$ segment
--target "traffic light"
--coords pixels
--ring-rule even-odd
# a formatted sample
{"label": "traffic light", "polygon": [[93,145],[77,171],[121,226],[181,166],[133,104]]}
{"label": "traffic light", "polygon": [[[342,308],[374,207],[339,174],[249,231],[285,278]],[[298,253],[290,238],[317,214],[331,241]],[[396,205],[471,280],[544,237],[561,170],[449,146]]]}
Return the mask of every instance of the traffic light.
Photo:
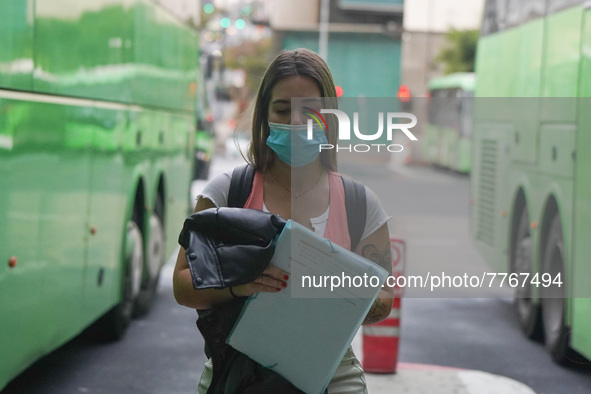
{"label": "traffic light", "polygon": [[206,3],[203,7],[203,9],[204,13],[208,14],[212,14],[215,10],[215,6],[211,3]]}
{"label": "traffic light", "polygon": [[241,30],[245,28],[246,26],[246,22],[245,20],[240,18],[235,21],[235,25],[236,29]]}
{"label": "traffic light", "polygon": [[398,93],[398,97],[402,103],[408,103],[411,99],[411,94],[409,89],[408,86],[403,84],[403,85],[400,86]]}
{"label": "traffic light", "polygon": [[247,16],[251,14],[253,10],[253,7],[250,5],[245,5],[241,7],[241,13],[243,16]]}
{"label": "traffic light", "polygon": [[398,97],[400,101],[400,106],[402,111],[409,112],[411,111],[412,107],[411,97],[411,93],[409,87],[406,85],[402,84],[399,89],[398,93]]}
{"label": "traffic light", "polygon": [[229,18],[225,17],[220,19],[220,26],[225,29],[226,28],[228,28],[231,24],[231,22]]}

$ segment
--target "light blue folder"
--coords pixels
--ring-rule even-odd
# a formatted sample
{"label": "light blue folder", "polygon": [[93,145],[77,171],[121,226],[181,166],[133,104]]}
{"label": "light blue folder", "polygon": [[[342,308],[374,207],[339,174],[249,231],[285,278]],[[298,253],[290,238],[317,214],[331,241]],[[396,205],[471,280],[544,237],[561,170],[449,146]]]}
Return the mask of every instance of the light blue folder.
{"label": "light blue folder", "polygon": [[[232,332],[227,339],[227,343],[264,366],[271,368],[307,394],[321,393],[325,390],[379,291],[388,274],[382,267],[323,238],[295,222],[289,220],[278,241],[272,264],[290,273],[288,287],[277,293],[260,293],[249,299]],[[355,287],[336,291],[345,297],[334,297],[335,292],[325,289],[324,294],[332,293],[333,298],[295,298],[290,288],[301,284],[302,277],[311,273],[321,276],[343,274],[377,276],[380,284],[374,288],[355,289]],[[371,294],[370,298],[358,298],[367,296],[369,290]]]}

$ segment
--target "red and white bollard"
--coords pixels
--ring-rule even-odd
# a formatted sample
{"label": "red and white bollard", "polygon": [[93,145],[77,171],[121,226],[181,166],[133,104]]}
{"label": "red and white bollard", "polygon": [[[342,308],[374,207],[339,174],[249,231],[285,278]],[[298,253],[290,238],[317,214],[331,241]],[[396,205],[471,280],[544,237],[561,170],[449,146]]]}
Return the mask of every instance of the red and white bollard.
{"label": "red and white bollard", "polygon": [[[400,333],[400,312],[402,292],[402,288],[395,287],[393,305],[389,316],[384,320],[375,324],[363,326],[363,361],[362,365],[365,371],[371,373],[395,373],[397,365]],[[403,274],[406,248],[404,240],[390,239],[392,254],[393,275],[395,278]]]}

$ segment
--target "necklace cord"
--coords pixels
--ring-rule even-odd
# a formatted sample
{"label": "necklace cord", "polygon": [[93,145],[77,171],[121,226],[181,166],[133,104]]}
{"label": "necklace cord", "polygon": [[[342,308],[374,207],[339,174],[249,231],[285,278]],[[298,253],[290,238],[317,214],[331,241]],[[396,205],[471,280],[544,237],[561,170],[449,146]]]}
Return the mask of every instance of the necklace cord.
{"label": "necklace cord", "polygon": [[[320,181],[324,172],[324,171],[321,170],[318,178],[309,188],[298,194],[294,196],[296,200],[298,199],[315,188],[316,186]],[[291,193],[291,187],[287,187],[281,183],[277,177],[270,171],[268,173],[271,177],[274,183],[275,183],[285,190]]]}

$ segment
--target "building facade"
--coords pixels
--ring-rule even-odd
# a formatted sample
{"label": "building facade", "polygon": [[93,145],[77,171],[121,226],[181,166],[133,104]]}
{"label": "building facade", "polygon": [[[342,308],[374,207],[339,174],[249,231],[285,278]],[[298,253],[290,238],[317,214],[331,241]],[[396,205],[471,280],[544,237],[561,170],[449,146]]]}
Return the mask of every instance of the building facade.
{"label": "building facade", "polygon": [[436,66],[434,59],[447,44],[444,35],[452,29],[460,30],[479,29],[483,12],[484,0],[406,0],[404,4],[404,32],[402,36],[402,82],[409,87],[413,97],[426,97],[428,80],[443,75],[442,70]]}
{"label": "building facade", "polygon": [[[396,95],[401,79],[401,72],[403,0],[326,0],[328,15],[326,26],[327,32],[326,59],[333,73],[337,85],[341,88],[344,97],[392,97]],[[304,47],[320,53],[320,31],[323,27],[321,11],[323,0],[287,0],[269,2],[269,23],[274,32],[275,42],[275,51]]]}

